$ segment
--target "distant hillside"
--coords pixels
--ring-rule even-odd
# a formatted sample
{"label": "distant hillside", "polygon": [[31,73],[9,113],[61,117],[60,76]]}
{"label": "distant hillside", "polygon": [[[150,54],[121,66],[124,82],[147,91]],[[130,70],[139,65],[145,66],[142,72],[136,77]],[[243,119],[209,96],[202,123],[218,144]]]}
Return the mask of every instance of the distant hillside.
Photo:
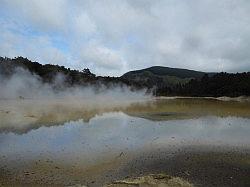
{"label": "distant hillside", "polygon": [[6,78],[10,77],[14,74],[15,74],[18,68],[21,68],[29,71],[32,75],[37,76],[38,76],[41,81],[45,83],[54,83],[55,79],[57,79],[59,74],[61,76],[65,79],[63,87],[68,87],[76,85],[86,86],[87,85],[105,85],[108,87],[114,85],[121,84],[125,84],[126,86],[126,81],[124,82],[121,81],[120,78],[112,77],[107,77],[97,76],[91,72],[88,68],[83,69],[82,71],[69,69],[63,66],[48,64],[43,65],[37,62],[33,62],[26,58],[22,57],[13,58],[13,59],[5,57],[6,58],[0,57],[0,74],[2,78]]}
{"label": "distant hillside", "polygon": [[138,83],[152,87],[156,86],[159,88],[167,86],[172,87],[178,84],[185,84],[188,82],[192,79],[200,79],[206,74],[210,77],[214,75],[216,73],[208,73],[197,71],[185,69],[173,68],[158,66],[154,66],[152,67],[140,70],[132,71],[126,73],[122,76],[121,77],[129,81],[135,82]]}
{"label": "distant hillside", "polygon": [[125,77],[136,74],[141,74],[145,72],[149,72],[155,75],[162,76],[174,76],[180,78],[200,78],[204,76],[206,74],[214,75],[216,73],[209,73],[198,71],[190,70],[186,69],[174,68],[159,66],[154,66],[145,69],[137,70],[128,72],[123,75],[123,77]]}

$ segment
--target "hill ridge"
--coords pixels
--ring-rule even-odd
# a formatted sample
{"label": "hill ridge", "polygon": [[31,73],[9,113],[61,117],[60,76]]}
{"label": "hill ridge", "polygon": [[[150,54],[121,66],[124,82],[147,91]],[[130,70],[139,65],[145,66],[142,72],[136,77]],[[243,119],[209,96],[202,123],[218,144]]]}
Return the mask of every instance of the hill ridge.
{"label": "hill ridge", "polygon": [[146,71],[159,76],[167,76],[165,75],[171,76],[175,76],[181,78],[200,78],[207,74],[210,76],[211,76],[217,73],[213,72],[206,72],[194,70],[183,68],[178,68],[163,66],[152,66],[150,67],[137,70],[134,70],[127,72],[120,77],[125,77],[129,75],[130,74],[142,73]]}

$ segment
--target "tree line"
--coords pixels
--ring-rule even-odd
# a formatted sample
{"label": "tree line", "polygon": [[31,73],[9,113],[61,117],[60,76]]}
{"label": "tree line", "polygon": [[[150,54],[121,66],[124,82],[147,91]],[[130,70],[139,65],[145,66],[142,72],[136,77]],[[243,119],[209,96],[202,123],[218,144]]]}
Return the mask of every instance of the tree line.
{"label": "tree line", "polygon": [[159,95],[170,96],[174,96],[179,95],[177,96],[211,97],[217,97],[226,96],[231,97],[246,96],[250,96],[250,72],[236,73],[237,74],[221,72],[216,74],[212,76],[211,77],[206,74],[200,79],[191,79],[188,83],[184,84],[178,84],[172,87],[167,86],[160,88],[156,88],[156,95],[161,96]]}

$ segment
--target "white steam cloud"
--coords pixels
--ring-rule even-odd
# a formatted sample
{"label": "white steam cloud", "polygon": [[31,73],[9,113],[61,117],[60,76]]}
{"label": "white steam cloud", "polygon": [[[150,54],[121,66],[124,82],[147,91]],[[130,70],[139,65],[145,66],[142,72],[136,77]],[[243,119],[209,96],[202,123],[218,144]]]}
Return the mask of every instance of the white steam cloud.
{"label": "white steam cloud", "polygon": [[109,99],[113,101],[113,102],[125,100],[136,100],[146,98],[150,96],[145,94],[145,90],[137,91],[132,91],[128,86],[120,84],[114,84],[111,88],[101,84],[96,85],[80,86],[75,86],[67,87],[65,82],[66,78],[63,74],[58,73],[53,80],[52,83],[44,83],[38,75],[32,74],[28,71],[21,68],[16,68],[15,73],[9,77],[0,74],[0,85],[1,89],[0,92],[0,99],[63,99],[82,99],[86,100],[88,99],[97,101],[99,99],[105,100]]}

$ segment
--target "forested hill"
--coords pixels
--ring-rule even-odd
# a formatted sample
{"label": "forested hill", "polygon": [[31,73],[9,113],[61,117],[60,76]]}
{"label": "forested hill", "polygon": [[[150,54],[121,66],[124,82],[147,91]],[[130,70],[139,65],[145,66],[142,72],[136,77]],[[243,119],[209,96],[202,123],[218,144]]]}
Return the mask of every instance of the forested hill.
{"label": "forested hill", "polygon": [[121,77],[123,78],[130,81],[131,82],[136,82],[136,83],[144,86],[151,87],[163,88],[167,86],[172,88],[179,84],[184,84],[188,83],[191,79],[200,79],[206,74],[210,77],[214,75],[216,73],[208,73],[197,71],[185,69],[173,68],[158,66],[154,66],[152,67],[140,70],[132,71],[126,73]]}
{"label": "forested hill", "polygon": [[65,87],[76,85],[86,86],[87,85],[106,85],[108,89],[110,86],[125,85],[130,87],[134,90],[145,88],[149,91],[153,91],[153,95],[164,96],[215,96],[213,97],[228,96],[235,97],[244,95],[246,96],[250,96],[250,72],[231,74],[233,73],[208,73],[184,69],[172,68],[156,66],[140,70],[129,72],[120,77],[98,76],[94,74],[87,68],[81,71],[77,70],[72,70],[63,66],[47,64],[43,65],[36,62],[31,61],[26,58],[20,57],[12,59],[0,57],[0,79],[4,77],[7,78],[13,75],[18,67],[28,70],[32,74],[39,77],[43,82],[52,83],[58,74],[65,76]]}
{"label": "forested hill", "polygon": [[199,71],[190,70],[186,69],[174,68],[159,66],[155,66],[144,69],[138,70],[128,72],[123,75],[123,77],[128,77],[128,76],[144,74],[145,72],[149,72],[155,75],[162,76],[174,76],[180,78],[201,78],[206,74],[210,75],[211,76],[215,74],[216,73],[207,73]]}
{"label": "forested hill", "polygon": [[126,84],[126,82],[123,83],[119,78],[106,76],[108,77],[97,76],[91,72],[88,68],[81,70],[83,71],[69,69],[63,66],[48,64],[43,65],[37,62],[33,62],[26,58],[21,57],[13,58],[14,59],[0,57],[0,75],[4,76],[5,77],[9,77],[13,75],[19,67],[29,71],[32,74],[37,76],[45,83],[53,83],[56,78],[58,75],[62,75],[64,77],[65,81],[65,87],[68,87],[76,85],[81,85],[81,86],[101,84],[108,86],[112,86],[112,84]]}

